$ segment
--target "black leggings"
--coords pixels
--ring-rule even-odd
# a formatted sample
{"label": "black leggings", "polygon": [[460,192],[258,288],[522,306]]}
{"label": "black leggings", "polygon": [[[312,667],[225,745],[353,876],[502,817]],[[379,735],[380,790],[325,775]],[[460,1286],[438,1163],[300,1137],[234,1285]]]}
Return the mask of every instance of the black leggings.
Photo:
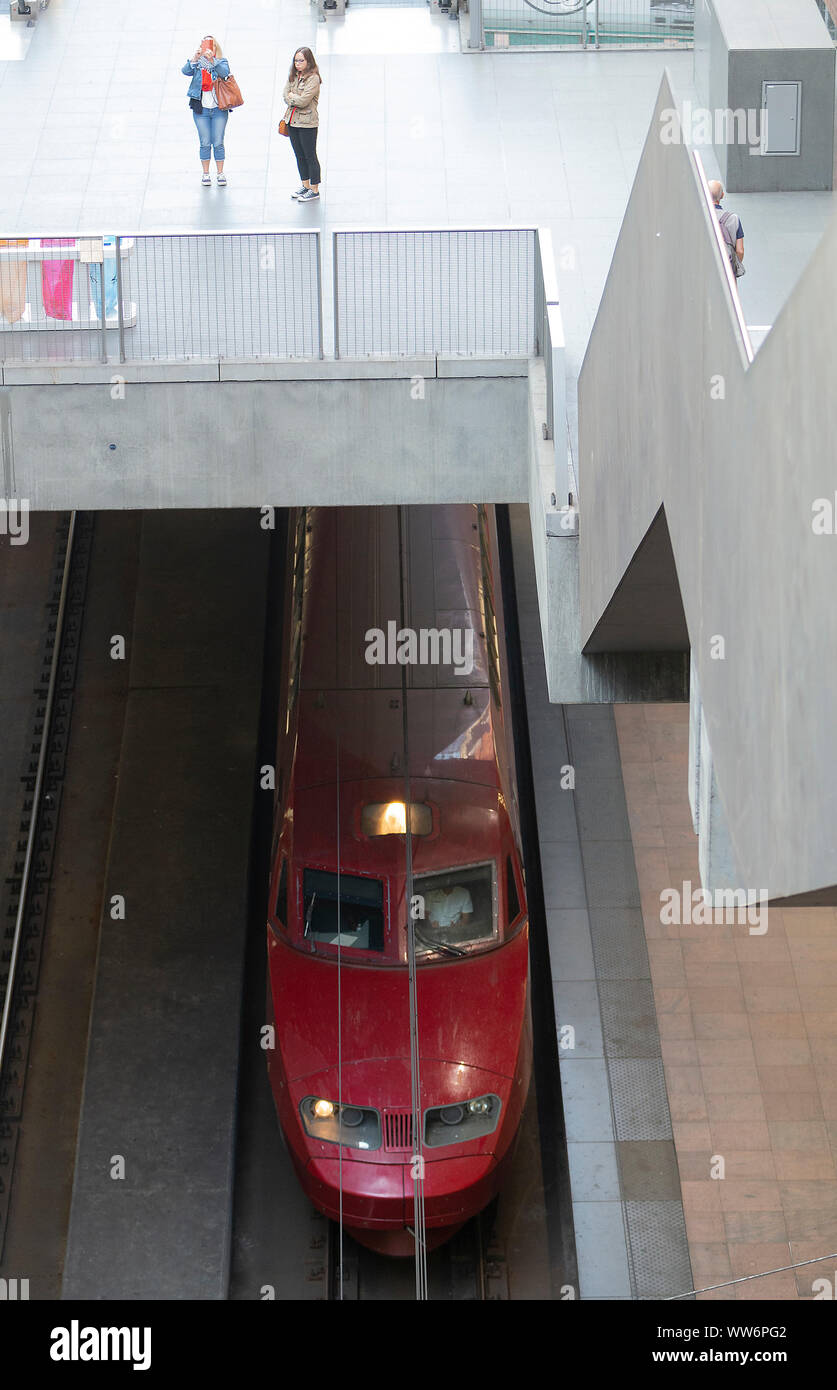
{"label": "black leggings", "polygon": [[292,124],[289,128],[290,141],[295,155],[300,176],[303,181],[307,180],[314,185],[319,185],[321,172],[316,152],[317,127],[294,127]]}

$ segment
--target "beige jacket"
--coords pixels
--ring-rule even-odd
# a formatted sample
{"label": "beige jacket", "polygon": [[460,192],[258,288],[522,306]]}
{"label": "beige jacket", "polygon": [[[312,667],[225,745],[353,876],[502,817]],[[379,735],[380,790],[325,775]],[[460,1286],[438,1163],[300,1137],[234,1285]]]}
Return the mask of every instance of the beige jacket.
{"label": "beige jacket", "polygon": [[317,73],[310,73],[287,82],[283,91],[283,98],[288,106],[293,108],[290,124],[294,127],[307,128],[317,127],[319,123],[318,116],[318,100],[321,82]]}

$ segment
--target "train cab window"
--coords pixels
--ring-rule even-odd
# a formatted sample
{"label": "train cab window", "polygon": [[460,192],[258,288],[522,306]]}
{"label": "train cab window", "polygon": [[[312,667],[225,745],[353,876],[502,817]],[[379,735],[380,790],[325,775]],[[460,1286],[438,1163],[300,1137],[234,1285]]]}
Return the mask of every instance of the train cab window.
{"label": "train cab window", "polygon": [[508,926],[512,925],[520,914],[521,908],[511,856],[507,856],[506,863],[506,880],[507,898]]}
{"label": "train cab window", "polygon": [[278,921],[283,927],[287,927],[288,922],[287,915],[287,861],[283,857],[280,874],[275,906],[275,915]]}
{"label": "train cab window", "polygon": [[303,933],[307,940],[324,944],[368,951],[384,951],[383,884],[377,880],[305,868],[303,878],[304,920]]}
{"label": "train cab window", "polygon": [[457,953],[472,946],[489,943],[496,938],[496,890],[492,863],[451,869],[443,872],[418,876],[414,879],[413,893],[421,900],[423,914],[415,922],[416,943],[420,953],[426,954],[436,951],[446,954]]}

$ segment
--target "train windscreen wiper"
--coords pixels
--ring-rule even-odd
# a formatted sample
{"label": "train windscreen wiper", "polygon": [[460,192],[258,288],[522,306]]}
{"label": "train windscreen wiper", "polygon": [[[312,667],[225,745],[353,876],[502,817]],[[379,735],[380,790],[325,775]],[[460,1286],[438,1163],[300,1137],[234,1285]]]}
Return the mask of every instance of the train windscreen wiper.
{"label": "train windscreen wiper", "polygon": [[468,955],[467,951],[446,942],[436,941],[428,937],[414,924],[415,937],[432,950],[458,957],[464,957]]}

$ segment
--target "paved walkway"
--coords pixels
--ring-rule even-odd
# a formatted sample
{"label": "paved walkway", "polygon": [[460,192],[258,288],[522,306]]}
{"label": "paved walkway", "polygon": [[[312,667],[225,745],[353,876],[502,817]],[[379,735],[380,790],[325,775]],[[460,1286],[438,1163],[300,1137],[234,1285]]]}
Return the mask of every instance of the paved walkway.
{"label": "paved walkway", "polygon": [[829,1255],[822,1262],[700,1296],[708,1300],[813,1298],[812,1281],[834,1278],[837,1220],[837,909],[769,909],[767,933],[753,936],[746,925],[725,925],[720,912],[710,925],[666,926],[660,922],[660,891],[687,881],[699,888],[698,852],[687,798],[688,706],[616,706],[620,750],[693,1272],[698,1288]]}

